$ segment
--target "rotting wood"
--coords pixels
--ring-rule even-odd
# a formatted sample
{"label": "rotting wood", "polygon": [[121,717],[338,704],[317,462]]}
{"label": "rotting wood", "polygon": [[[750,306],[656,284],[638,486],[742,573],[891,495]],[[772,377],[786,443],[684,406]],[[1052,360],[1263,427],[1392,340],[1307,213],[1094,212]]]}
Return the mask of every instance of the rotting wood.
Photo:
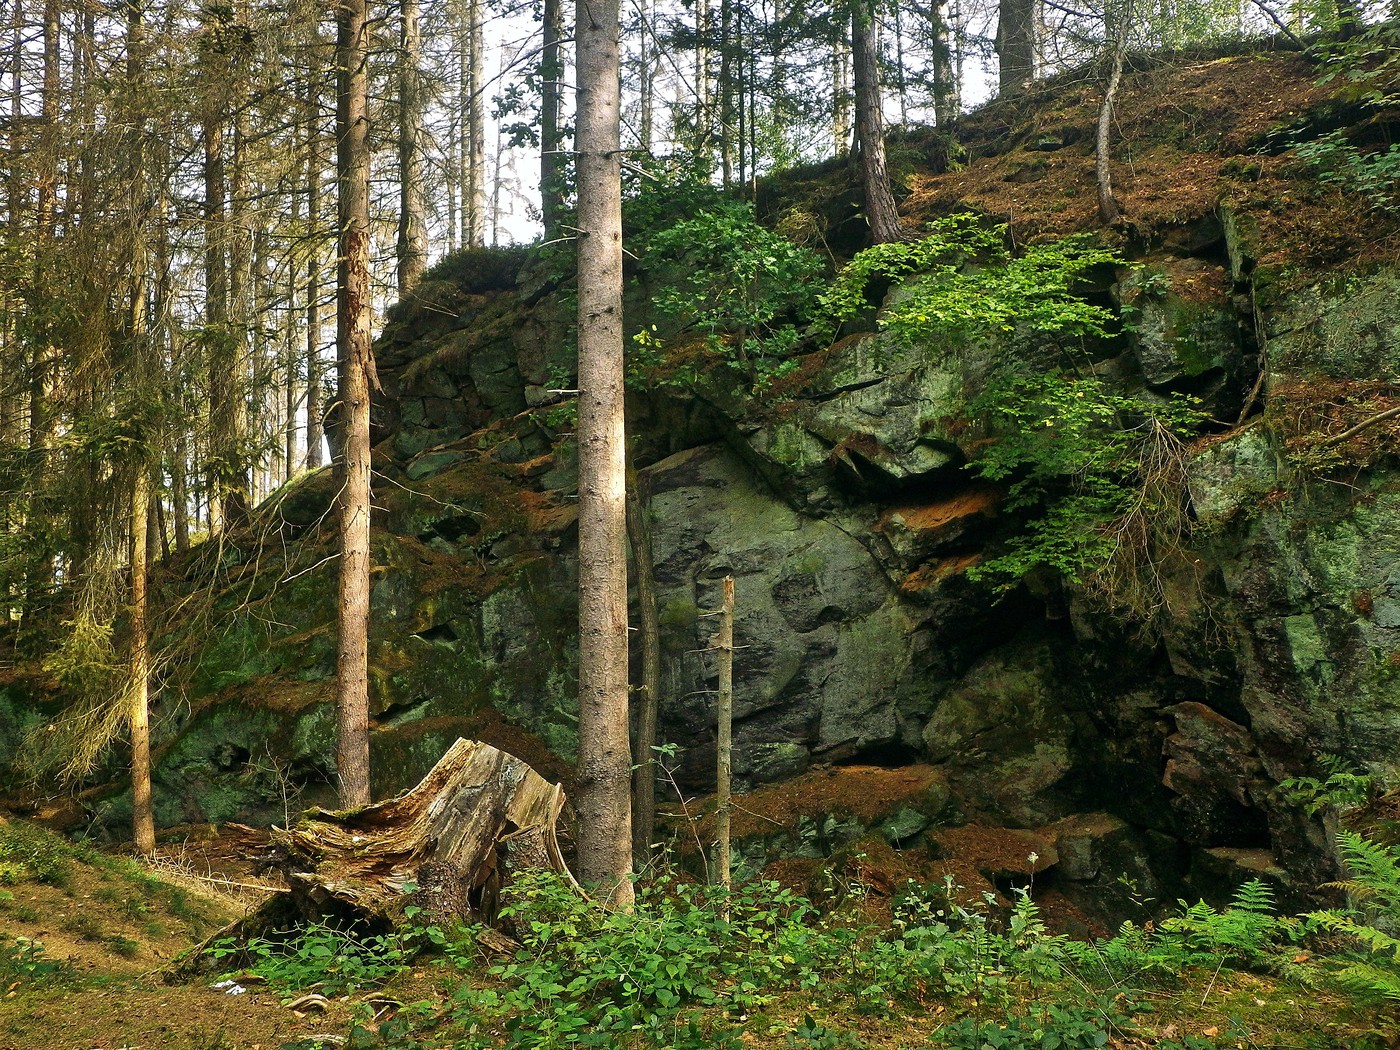
{"label": "rotting wood", "polygon": [[[417,786],[392,799],[350,811],[310,810],[292,829],[271,829],[272,850],[267,863],[287,877],[288,889],[274,894],[250,915],[218,931],[176,965],[170,977],[184,980],[213,967],[206,950],[215,941],[231,938],[243,943],[312,919],[326,917],[384,927],[402,924],[411,905],[433,918],[494,919],[498,892],[517,872],[550,869],[578,888],[564,860],[555,829],[566,800],[562,788],[545,780],[524,761],[482,742],[458,739]],[[509,937],[488,930],[482,943],[496,951],[512,947]]]}

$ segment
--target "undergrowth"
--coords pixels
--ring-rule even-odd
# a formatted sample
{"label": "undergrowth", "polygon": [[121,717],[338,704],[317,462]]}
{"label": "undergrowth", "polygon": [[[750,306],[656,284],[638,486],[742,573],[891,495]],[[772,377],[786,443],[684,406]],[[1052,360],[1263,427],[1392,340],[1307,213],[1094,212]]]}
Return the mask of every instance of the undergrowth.
{"label": "undergrowth", "polygon": [[1328,960],[1314,963],[1298,945],[1321,928],[1313,919],[1277,916],[1267,885],[1251,881],[1223,908],[1180,902],[1178,914],[1155,925],[1126,923],[1115,937],[1083,942],[1048,931],[1030,894],[1021,891],[1010,909],[999,908],[989,894],[982,906],[959,904],[952,884],[910,885],[894,905],[892,923],[878,925],[850,906],[826,912],[771,883],[750,883],[729,892],[665,879],[639,889],[635,910],[610,913],[585,900],[553,875],[534,875],[515,884],[501,913],[520,946],[509,958],[487,957],[468,928],[450,932],[433,925],[417,935],[440,950],[439,964],[457,985],[446,1004],[421,1002],[376,1025],[366,1019],[352,1042],[365,1047],[548,1050],[575,1046],[698,1049],[761,1045],[828,1048],[864,1046],[857,1016],[927,1018],[925,1050],[1089,1050],[1108,1045],[1157,1045],[1201,1050],[1248,1044],[1247,1024],[1236,1021],[1228,1043],[1174,1029],[1156,1043],[1154,1005],[1173,989],[1210,987],[1236,973],[1258,973],[1296,994],[1343,979]]}

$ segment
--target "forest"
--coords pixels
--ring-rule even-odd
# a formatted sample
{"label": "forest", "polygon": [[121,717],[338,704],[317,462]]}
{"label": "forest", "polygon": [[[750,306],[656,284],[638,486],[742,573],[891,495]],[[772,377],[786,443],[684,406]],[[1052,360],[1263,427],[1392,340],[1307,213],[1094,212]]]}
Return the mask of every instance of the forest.
{"label": "forest", "polygon": [[854,0],[808,9],[762,0],[531,0],[168,3],[163,0],[7,0],[0,11],[0,809],[0,1048],[881,1047],[921,1050],[1356,1048],[1400,1046],[1400,315],[1400,11],[1393,0]]}

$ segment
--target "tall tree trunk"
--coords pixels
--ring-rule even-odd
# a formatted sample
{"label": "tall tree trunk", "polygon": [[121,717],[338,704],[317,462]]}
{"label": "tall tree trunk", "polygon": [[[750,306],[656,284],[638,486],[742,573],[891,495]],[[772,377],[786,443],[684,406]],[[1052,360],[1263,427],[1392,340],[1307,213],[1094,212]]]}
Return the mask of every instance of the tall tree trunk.
{"label": "tall tree trunk", "polygon": [[1019,94],[1028,87],[1034,77],[1037,49],[1036,40],[1037,10],[1040,0],[1000,0],[998,25],[995,44],[999,60],[999,91],[1004,96]]}
{"label": "tall tree trunk", "polygon": [[652,855],[652,843],[655,830],[656,788],[655,752],[661,683],[661,651],[659,618],[650,531],[646,518],[647,508],[641,494],[639,476],[634,472],[630,475],[626,503],[627,526],[637,595],[639,638],[642,652],[641,683],[636,693],[640,698],[633,751],[634,756],[632,822],[634,862],[641,868],[649,865]]}
{"label": "tall tree trunk", "polygon": [[342,0],[338,12],[337,172],[340,238],[337,307],[339,359],[339,420],[342,436],[338,642],[337,756],[340,804],[344,808],[360,807],[370,802],[368,721],[369,715],[367,652],[369,609],[371,451],[370,446],[370,386],[373,373],[369,271],[368,25],[366,0]]}
{"label": "tall tree trunk", "polygon": [[653,78],[654,28],[649,0],[638,0],[637,7],[639,26],[639,144],[644,153],[650,154],[653,143],[653,124],[654,90]]}
{"label": "tall tree trunk", "polygon": [[628,734],[628,660],[625,511],[619,76],[619,0],[577,4],[577,117],[576,150],[579,188],[578,353],[580,731],[578,771],[578,855],[581,879],[623,907],[631,904],[630,753]]}
{"label": "tall tree trunk", "polygon": [[248,460],[249,435],[256,432],[250,414],[260,398],[250,397],[254,358],[249,347],[253,333],[252,234],[249,213],[249,194],[246,117],[235,99],[231,156],[228,168],[228,274],[229,314],[228,359],[224,365],[231,373],[231,393],[233,400],[229,415],[232,428],[223,498],[222,517],[227,529],[246,523],[251,502],[250,467]]}
{"label": "tall tree trunk", "polygon": [[462,88],[464,125],[462,139],[462,189],[463,247],[480,247],[485,244],[486,208],[485,179],[485,120],[483,0],[460,0],[464,7],[463,25],[461,81]]}
{"label": "tall tree trunk", "polygon": [[696,100],[695,133],[697,151],[702,152],[706,158],[706,172],[713,172],[710,155],[713,139],[713,85],[711,75],[711,45],[712,15],[709,0],[695,0],[695,30],[697,44],[695,54],[695,96]]}
{"label": "tall tree trunk", "polygon": [[935,122],[938,127],[946,130],[959,115],[961,106],[961,91],[954,54],[955,50],[955,31],[944,16],[945,8],[949,6],[949,0],[935,0],[930,9],[930,34],[932,42],[932,67]]}
{"label": "tall tree trunk", "polygon": [[[127,708],[132,745],[133,837],[136,850],[148,856],[155,848],[154,823],[151,796],[151,762],[149,732],[149,685],[150,667],[148,625],[149,535],[151,494],[148,449],[139,447],[132,468],[129,516],[129,556],[130,592]],[[127,190],[130,204],[130,247],[131,285],[128,331],[130,341],[129,380],[135,392],[146,393],[149,358],[146,306],[146,261],[143,243],[145,221],[143,137],[146,132],[137,94],[144,89],[145,58],[142,0],[129,0],[127,7],[127,87],[131,94],[134,136]]]}
{"label": "tall tree trunk", "polygon": [[895,4],[893,8],[894,26],[896,87],[898,94],[901,127],[909,126],[907,80],[906,71],[907,67],[904,50],[904,33],[902,23],[901,5]]}
{"label": "tall tree trunk", "polygon": [[[321,349],[322,305],[321,277],[323,263],[322,238],[322,169],[320,116],[311,84],[308,79],[306,125],[307,192],[308,228],[311,235],[306,266],[306,455],[306,467],[316,469],[322,465],[323,429],[323,363]],[[312,53],[319,58],[322,50],[317,45]]]}
{"label": "tall tree trunk", "polygon": [[734,132],[735,122],[733,65],[736,60],[733,25],[735,0],[720,0],[720,22],[718,91],[719,95],[719,142],[722,186],[728,187],[732,184],[734,169]]}
{"label": "tall tree trunk", "polygon": [[155,850],[154,822],[151,794],[151,762],[149,725],[148,555],[149,477],[144,463],[134,467],[129,524],[130,606],[127,706],[132,748],[133,840],[138,853],[148,855]]}
{"label": "tall tree trunk", "polygon": [[401,297],[417,283],[426,268],[428,252],[423,175],[423,144],[424,136],[420,79],[421,43],[418,0],[400,0],[399,92],[399,132],[398,151],[400,186],[400,203],[397,242],[397,286]]}
{"label": "tall tree trunk", "polygon": [[[38,153],[37,199],[34,220],[35,255],[32,293],[37,303],[48,297],[46,274],[54,241],[58,175],[60,66],[59,43],[59,9],[55,0],[45,0],[42,25],[43,76]],[[48,322],[41,310],[30,322],[33,351],[29,406],[31,467],[36,484],[41,488],[48,485],[51,456],[57,439],[58,413],[54,402],[58,395],[58,350],[51,342]],[[29,584],[45,594],[54,584],[54,557],[52,549],[39,549]]]}
{"label": "tall tree trunk", "polygon": [[209,438],[208,519],[211,538],[223,529],[223,509],[229,478],[236,460],[237,416],[240,412],[233,369],[227,360],[231,343],[229,324],[224,201],[225,188],[224,133],[221,113],[217,104],[211,104],[204,117],[202,128],[204,151],[204,211],[205,350],[209,379]]}
{"label": "tall tree trunk", "polygon": [[545,241],[558,236],[560,218],[564,208],[564,159],[560,120],[563,69],[560,42],[563,35],[562,0],[544,0],[543,15],[543,43],[540,62],[542,89],[540,134],[541,154],[541,213]]}
{"label": "tall tree trunk", "polygon": [[860,145],[860,161],[861,179],[873,244],[900,240],[904,234],[890,186],[886,163],[885,146],[876,50],[876,29],[871,0],[859,0],[852,9],[852,49],[857,133]]}
{"label": "tall tree trunk", "polygon": [[299,354],[298,319],[295,306],[298,282],[297,267],[288,259],[286,278],[286,301],[283,320],[284,334],[281,368],[284,392],[283,417],[284,424],[283,451],[284,472],[278,483],[288,482],[297,473],[299,460],[297,445],[297,412],[300,402],[301,386],[298,363]]}
{"label": "tall tree trunk", "polygon": [[189,443],[184,425],[178,423],[170,469],[173,528],[175,550],[180,553],[188,551],[190,546],[189,493],[187,487],[187,474],[189,462]]}
{"label": "tall tree trunk", "polygon": [[834,156],[841,156],[851,145],[852,128],[851,122],[850,50],[844,40],[836,40],[833,46],[833,85],[833,130]]}
{"label": "tall tree trunk", "polygon": [[1119,23],[1112,34],[1113,50],[1112,67],[1098,115],[1095,154],[1098,210],[1100,219],[1106,226],[1118,222],[1122,215],[1112,190],[1110,136],[1115,97],[1122,75],[1128,36],[1128,21],[1130,17],[1130,4],[1125,0],[1119,6]]}

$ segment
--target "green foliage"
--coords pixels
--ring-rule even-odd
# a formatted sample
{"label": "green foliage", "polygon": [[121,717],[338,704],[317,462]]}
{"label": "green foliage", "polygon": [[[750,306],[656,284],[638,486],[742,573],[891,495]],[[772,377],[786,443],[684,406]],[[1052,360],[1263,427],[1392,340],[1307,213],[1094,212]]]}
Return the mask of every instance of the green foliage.
{"label": "green foliage", "polygon": [[925,346],[938,353],[959,343],[999,333],[1022,333],[1055,339],[1107,336],[1114,317],[1108,309],[1083,300],[1076,291],[1095,268],[1121,263],[1117,254],[1096,245],[1089,234],[1029,246],[1018,256],[1005,247],[1006,226],[984,229],[972,215],[956,215],[933,222],[931,235],[921,241],[877,245],[857,255],[819,301],[829,320],[838,324],[851,319],[867,308],[866,294],[873,279],[880,278],[901,284],[901,293],[890,305],[881,324],[908,344]]}
{"label": "green foliage", "polygon": [[801,1023],[790,1032],[786,1039],[787,1046],[804,1050],[836,1050],[843,1047],[857,1047],[862,1044],[852,1033],[835,1031],[815,1021],[810,1014],[806,1014]]}
{"label": "green foliage", "polygon": [[[1366,26],[1352,36],[1342,39],[1323,39],[1312,50],[1313,57],[1324,71],[1318,80],[1319,85],[1340,82],[1341,96],[1376,110],[1394,105],[1400,94],[1400,21],[1393,18]],[[1331,14],[1335,14],[1335,6],[1327,4]]]}
{"label": "green foliage", "polygon": [[1348,870],[1348,878],[1334,885],[1347,893],[1347,904],[1342,908],[1314,911],[1306,917],[1311,925],[1342,937],[1349,947],[1327,963],[1329,971],[1342,986],[1365,998],[1400,1002],[1400,896],[1400,848],[1376,842],[1354,832],[1343,830],[1338,834],[1338,848]]}
{"label": "green foliage", "polygon": [[467,293],[481,293],[514,288],[531,250],[525,246],[506,246],[502,247],[474,247],[464,248],[448,253],[424,274],[423,280],[449,281]]}
{"label": "green foliage", "polygon": [[783,988],[815,986],[829,947],[807,924],[814,914],[809,905],[769,884],[750,884],[725,897],[719,890],[665,881],[639,889],[636,908],[629,913],[603,911],[552,876],[541,874],[518,881],[501,915],[513,924],[523,948],[513,960],[490,967],[489,973],[503,983],[501,989],[462,987],[459,1020],[494,1019],[504,1023],[512,1047],[614,1046],[621,1032],[642,1032],[669,1039],[677,1013],[690,1007],[717,1007],[732,1013],[748,1010]]}
{"label": "green foliage", "polygon": [[272,988],[290,993],[314,988],[328,995],[339,995],[383,984],[405,968],[413,950],[404,937],[397,934],[371,935],[316,921],[293,936],[291,930],[277,939],[255,938],[243,945],[231,937],[218,940],[207,950],[213,959],[229,959],[245,956],[252,961],[244,970],[264,978]]}
{"label": "green foliage", "polygon": [[1091,1008],[1072,1005],[1046,1005],[1025,1016],[1010,1016],[1000,1021],[985,1021],[975,1017],[966,1017],[939,1030],[935,1046],[961,1050],[1094,1050],[1106,1046],[1112,1032],[1127,1023],[1127,1018],[1102,1008]]}
{"label": "green foliage", "polygon": [[1008,552],[975,568],[970,575],[1010,586],[1034,569],[1048,568],[1071,580],[1080,580],[1105,565],[1118,542],[1110,527],[1133,509],[1151,487],[1152,452],[1162,438],[1188,433],[1201,418],[1187,398],[1146,401],[1114,392],[1096,376],[1057,375],[1004,369],[992,375],[981,393],[969,403],[969,411],[982,418],[993,440],[971,467],[982,478],[1008,485],[1007,509],[1030,513],[1025,532],[1011,540]]}
{"label": "green foliage", "polygon": [[958,266],[981,254],[1001,251],[1005,226],[990,230],[981,226],[976,216],[964,213],[937,219],[929,224],[931,235],[920,240],[891,242],[874,245],[858,253],[840,272],[818,301],[825,320],[834,327],[856,318],[871,305],[868,297],[872,284],[879,281],[898,283],[913,275],[925,273],[939,266]]}
{"label": "green foliage", "polygon": [[1067,946],[1076,970],[1086,980],[1118,986],[1136,980],[1175,980],[1192,968],[1215,970],[1224,966],[1279,971],[1301,976],[1283,948],[1303,935],[1303,924],[1295,919],[1279,917],[1274,912],[1273,894],[1263,882],[1254,880],[1241,886],[1230,903],[1220,910],[1200,900],[1194,904],[1178,901],[1180,912],[1161,921],[1155,928],[1125,922],[1114,938],[1088,943],[1072,942]]}
{"label": "green foliage", "polygon": [[[818,281],[825,267],[814,253],[757,224],[749,204],[726,201],[651,236],[644,259],[655,282],[654,305],[660,317],[676,330],[697,329],[706,335],[711,351],[731,353],[759,386],[765,386],[792,367],[787,359],[799,341],[799,327],[809,320]],[[637,350],[655,357],[663,348],[654,331],[641,334]]]}
{"label": "green foliage", "polygon": [[1323,756],[1320,761],[1327,775],[1323,778],[1309,776],[1285,779],[1279,783],[1278,790],[1285,802],[1300,808],[1309,816],[1314,816],[1328,808],[1343,812],[1357,808],[1369,800],[1373,790],[1373,780],[1368,774],[1355,772],[1338,756]]}
{"label": "green foliage", "polygon": [[15,990],[19,985],[48,983],[71,977],[71,971],[64,963],[48,958],[42,943],[26,937],[13,937],[0,932],[0,994]]}
{"label": "green foliage", "polygon": [[72,847],[62,838],[35,825],[20,821],[10,821],[0,825],[0,882],[11,884],[32,881],[60,887],[66,887],[72,877]]}
{"label": "green foliage", "polygon": [[674,158],[639,157],[623,169],[623,216],[624,238],[629,247],[641,254],[645,253],[655,232],[667,230],[698,215],[735,206],[734,199],[712,181],[705,166],[697,162],[678,161]]}
{"label": "green foliage", "polygon": [[1249,966],[1269,966],[1277,955],[1277,946],[1281,941],[1296,938],[1301,929],[1295,921],[1282,919],[1275,914],[1273,893],[1265,883],[1256,879],[1243,884],[1225,909],[1217,909],[1201,900],[1191,906],[1180,900],[1182,913],[1161,922],[1163,947],[1180,959],[1180,965],[1219,965],[1222,960]]}
{"label": "green foliage", "polygon": [[1294,147],[1297,156],[1309,165],[1320,182],[1340,188],[1363,197],[1374,210],[1400,214],[1400,194],[1396,190],[1400,183],[1400,143],[1364,152],[1351,144],[1344,131],[1336,130]]}

